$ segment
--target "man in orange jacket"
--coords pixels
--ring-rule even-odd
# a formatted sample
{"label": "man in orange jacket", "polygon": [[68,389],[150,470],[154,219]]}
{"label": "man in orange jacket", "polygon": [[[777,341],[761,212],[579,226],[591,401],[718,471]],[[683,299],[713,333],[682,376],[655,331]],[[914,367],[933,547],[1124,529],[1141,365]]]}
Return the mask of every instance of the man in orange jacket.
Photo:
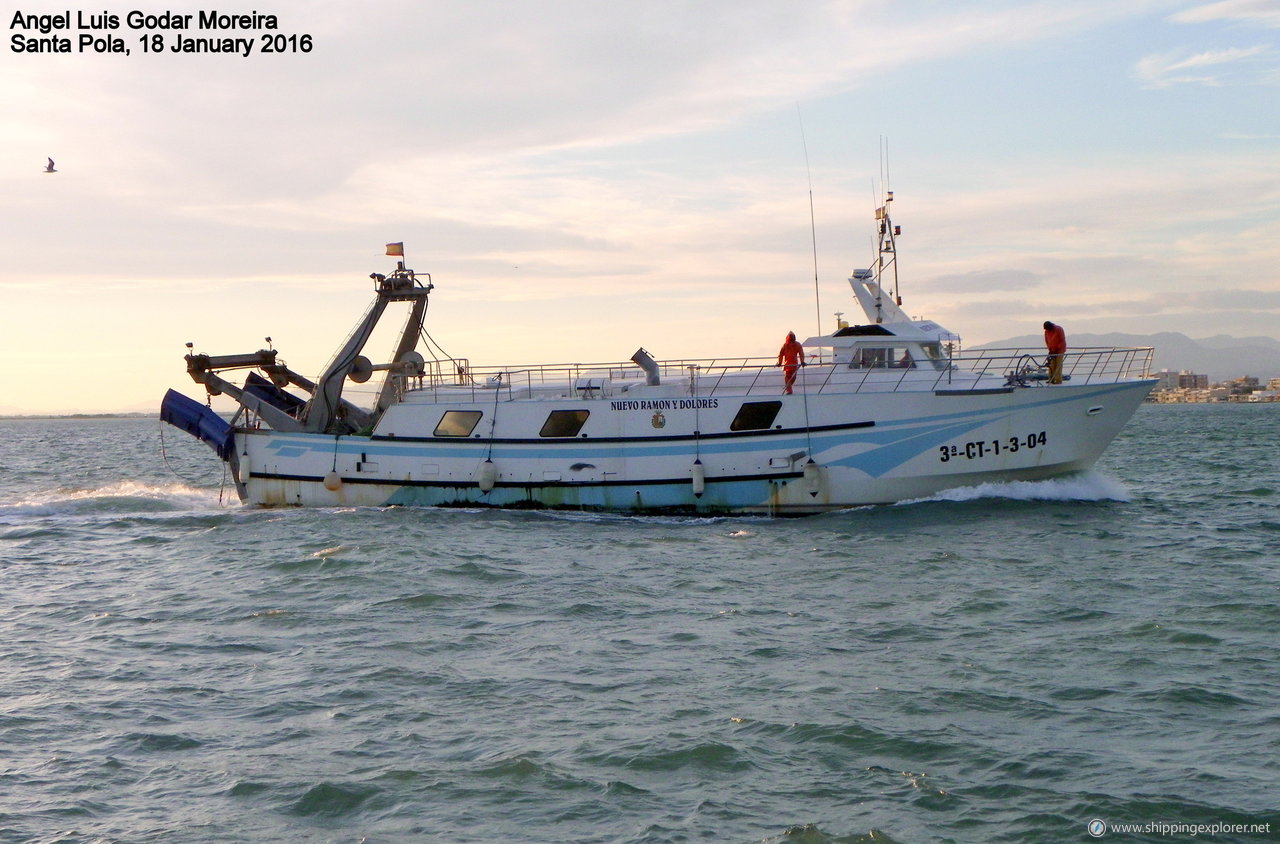
{"label": "man in orange jacket", "polygon": [[1049,321],[1043,323],[1045,343],[1049,353],[1047,361],[1049,375],[1048,384],[1061,384],[1063,380],[1062,373],[1064,356],[1067,350],[1067,345],[1064,328]]}
{"label": "man in orange jacket", "polygon": [[799,367],[804,365],[805,357],[803,348],[796,338],[794,332],[789,332],[778,356],[778,365],[784,367],[784,394],[792,394]]}

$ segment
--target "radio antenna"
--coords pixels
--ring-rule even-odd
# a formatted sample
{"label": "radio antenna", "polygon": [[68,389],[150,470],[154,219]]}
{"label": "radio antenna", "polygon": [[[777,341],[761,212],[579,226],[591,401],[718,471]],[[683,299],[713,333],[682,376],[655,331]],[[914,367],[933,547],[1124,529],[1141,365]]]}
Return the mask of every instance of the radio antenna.
{"label": "radio antenna", "polygon": [[889,140],[887,136],[881,136],[880,140],[881,144],[881,180],[884,191],[891,192],[892,188],[889,177]]}
{"label": "radio antenna", "polygon": [[811,234],[813,255],[814,273],[815,308],[818,335],[822,333],[821,324],[821,312],[818,273],[818,262],[816,242],[816,222],[813,199],[812,179],[807,146],[799,102],[797,102],[796,106],[806,166],[806,172],[808,180],[810,213],[811,217]]}

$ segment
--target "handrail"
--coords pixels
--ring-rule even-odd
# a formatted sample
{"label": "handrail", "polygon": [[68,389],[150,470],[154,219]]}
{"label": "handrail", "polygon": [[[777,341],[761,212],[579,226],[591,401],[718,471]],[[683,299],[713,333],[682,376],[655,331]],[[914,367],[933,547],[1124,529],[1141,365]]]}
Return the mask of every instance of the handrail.
{"label": "handrail", "polygon": [[[976,349],[938,361],[917,361],[914,366],[900,368],[891,366],[853,367],[846,364],[822,362],[807,365],[805,369],[826,368],[822,381],[808,384],[809,393],[926,390],[974,390],[1015,383],[1025,385],[1048,378],[1041,363],[1047,353],[1042,348]],[[633,364],[622,362],[545,364],[501,367],[467,367],[464,378],[456,371],[432,361],[422,375],[400,376],[404,392],[430,392],[435,400],[458,399],[460,389],[473,400],[492,401],[496,388],[502,401],[562,389],[566,397],[573,396],[579,378],[604,378],[612,385],[643,385],[646,374]],[[772,358],[747,357],[725,362],[719,359],[657,361],[662,385],[684,394],[696,388],[699,396],[778,394],[781,386],[781,370]],[[1078,383],[1106,383],[1148,377],[1154,352],[1153,347],[1086,347],[1069,350],[1064,356],[1063,377]],[[691,386],[690,372],[697,383]]]}

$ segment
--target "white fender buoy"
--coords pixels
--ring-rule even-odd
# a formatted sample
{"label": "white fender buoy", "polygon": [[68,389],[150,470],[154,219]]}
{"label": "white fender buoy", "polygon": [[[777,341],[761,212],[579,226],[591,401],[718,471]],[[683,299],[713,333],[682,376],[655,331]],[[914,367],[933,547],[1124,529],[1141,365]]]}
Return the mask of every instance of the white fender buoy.
{"label": "white fender buoy", "polygon": [[478,474],[478,485],[481,491],[486,494],[492,490],[496,484],[497,474],[496,464],[494,464],[490,458],[481,464]]}
{"label": "white fender buoy", "polygon": [[821,478],[820,467],[811,459],[804,465],[803,474],[805,484],[811,496],[816,497],[821,489]]}
{"label": "white fender buoy", "polygon": [[239,481],[243,484],[249,482],[251,474],[250,462],[247,454],[240,456],[238,461],[237,474]]}
{"label": "white fender buoy", "polygon": [[701,497],[705,489],[705,482],[706,474],[705,467],[700,460],[695,460],[692,469],[692,490],[695,497]]}
{"label": "white fender buoy", "polygon": [[330,471],[324,478],[323,485],[326,490],[332,491],[336,491],[342,487],[342,479],[336,471]]}

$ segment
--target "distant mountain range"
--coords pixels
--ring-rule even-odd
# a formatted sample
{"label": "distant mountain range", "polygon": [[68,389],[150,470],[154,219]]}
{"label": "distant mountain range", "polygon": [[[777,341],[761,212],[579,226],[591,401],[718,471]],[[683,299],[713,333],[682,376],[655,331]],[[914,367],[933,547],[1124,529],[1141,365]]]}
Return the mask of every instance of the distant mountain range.
{"label": "distant mountain range", "polygon": [[[1189,370],[1196,373],[1208,375],[1210,382],[1220,382],[1248,375],[1258,377],[1264,385],[1269,378],[1280,377],[1280,341],[1269,337],[1252,337],[1242,338],[1220,335],[1196,340],[1174,331],[1147,335],[1119,333],[1095,334],[1068,334],[1068,343],[1071,348],[1102,346],[1153,346],[1155,351],[1152,366],[1153,373],[1166,369],[1174,371]],[[973,348],[1043,347],[1043,337],[1039,335],[1026,335],[985,344]]]}

